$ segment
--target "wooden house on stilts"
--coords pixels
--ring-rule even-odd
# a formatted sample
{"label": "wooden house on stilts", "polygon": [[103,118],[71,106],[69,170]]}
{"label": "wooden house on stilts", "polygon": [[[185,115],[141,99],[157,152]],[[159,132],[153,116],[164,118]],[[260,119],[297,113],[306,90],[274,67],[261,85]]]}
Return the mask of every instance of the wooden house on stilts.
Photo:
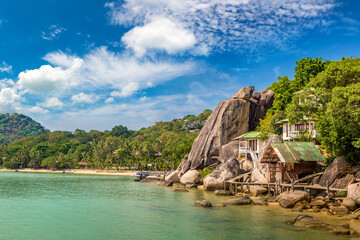
{"label": "wooden house on stilts", "polygon": [[269,173],[269,177],[268,181],[272,183],[276,181],[287,182],[291,182],[291,180],[296,180],[304,176],[312,173],[317,170],[317,165],[319,162],[323,162],[324,158],[312,142],[289,142],[287,141],[282,143],[270,143],[264,153],[259,159],[259,163],[268,164]]}

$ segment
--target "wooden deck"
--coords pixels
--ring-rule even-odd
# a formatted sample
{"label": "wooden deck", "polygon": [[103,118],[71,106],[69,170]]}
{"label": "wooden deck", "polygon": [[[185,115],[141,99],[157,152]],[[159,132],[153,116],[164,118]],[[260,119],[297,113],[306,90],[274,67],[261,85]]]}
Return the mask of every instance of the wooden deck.
{"label": "wooden deck", "polygon": [[311,195],[311,191],[317,190],[318,191],[325,191],[329,199],[333,193],[338,192],[347,192],[347,189],[331,188],[327,186],[328,187],[317,186],[305,184],[297,184],[291,183],[293,184],[273,183],[263,183],[265,184],[259,183],[239,182],[231,180],[226,182],[225,181],[224,188],[227,189],[227,185],[229,190],[232,194],[236,194],[240,188],[241,193],[242,191],[243,193],[246,188],[249,192],[251,186],[260,186],[268,189],[268,192],[272,192],[274,195],[278,195],[282,193],[282,192],[289,191],[301,190],[307,192]]}

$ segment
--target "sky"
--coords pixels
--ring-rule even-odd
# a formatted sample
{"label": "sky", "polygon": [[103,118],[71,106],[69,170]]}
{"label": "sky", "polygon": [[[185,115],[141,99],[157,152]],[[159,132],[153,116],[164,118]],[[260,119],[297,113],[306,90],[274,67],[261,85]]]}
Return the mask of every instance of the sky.
{"label": "sky", "polygon": [[296,61],[306,57],[321,57],[327,60],[339,60],[343,57],[359,57],[360,47],[360,2],[355,0],[140,0],[105,1],[101,0],[0,0],[0,113],[23,113],[42,123],[47,129],[72,131],[77,128],[87,130],[110,130],[116,125],[123,125],[135,130],[152,125],[157,121],[165,121],[191,114],[198,114],[207,108],[213,109],[219,102],[230,97],[244,86],[255,86],[255,91],[264,90],[281,76],[293,77]]}

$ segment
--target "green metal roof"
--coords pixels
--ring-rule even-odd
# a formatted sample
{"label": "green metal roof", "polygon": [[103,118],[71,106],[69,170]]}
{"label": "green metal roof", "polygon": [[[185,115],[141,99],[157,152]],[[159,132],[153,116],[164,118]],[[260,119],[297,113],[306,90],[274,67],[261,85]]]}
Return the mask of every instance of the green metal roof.
{"label": "green metal roof", "polygon": [[309,89],[298,91],[293,93],[293,95],[300,94],[304,92],[314,92],[315,90],[316,89],[312,87]]}
{"label": "green metal roof", "polygon": [[261,133],[261,132],[252,131],[247,133],[246,133],[233,139],[233,140],[242,139],[246,139],[259,138],[259,137]]}
{"label": "green metal roof", "polygon": [[[287,119],[278,120],[280,121],[275,122],[275,124],[282,124],[284,122],[289,122],[289,119],[285,118]],[[316,120],[313,118],[307,117],[303,117],[303,119],[301,120],[305,121]]]}
{"label": "green metal roof", "polygon": [[302,160],[303,161],[324,161],[324,158],[312,142],[285,142],[283,143],[271,143],[271,145],[281,160],[286,163],[298,163]]}

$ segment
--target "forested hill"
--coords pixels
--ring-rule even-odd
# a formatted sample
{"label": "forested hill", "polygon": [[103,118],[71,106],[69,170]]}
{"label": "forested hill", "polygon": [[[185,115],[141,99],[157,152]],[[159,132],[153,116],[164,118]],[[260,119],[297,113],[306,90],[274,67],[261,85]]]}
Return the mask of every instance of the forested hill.
{"label": "forested hill", "polygon": [[29,136],[37,136],[45,132],[50,132],[39,123],[35,121],[31,118],[22,114],[13,113],[12,115],[8,114],[0,114],[0,144],[4,144],[6,145],[18,139]]}
{"label": "forested hill", "polygon": [[[181,160],[190,150],[193,142],[206,120],[213,111],[206,109],[197,116],[193,115],[188,115],[180,119],[176,119],[166,122],[157,122],[152,126],[135,131],[127,129],[127,127],[120,125],[116,126],[110,131],[101,131],[92,130],[88,132],[77,128],[74,132],[59,131],[49,132],[35,136],[26,137],[15,141],[6,146],[0,144],[0,165],[9,168],[29,167],[34,168],[42,167],[47,168],[76,168],[80,167],[97,168],[129,167],[142,169],[155,167],[155,161],[158,169],[170,169],[177,166]],[[12,124],[13,127],[22,125],[21,121],[18,125]]]}

